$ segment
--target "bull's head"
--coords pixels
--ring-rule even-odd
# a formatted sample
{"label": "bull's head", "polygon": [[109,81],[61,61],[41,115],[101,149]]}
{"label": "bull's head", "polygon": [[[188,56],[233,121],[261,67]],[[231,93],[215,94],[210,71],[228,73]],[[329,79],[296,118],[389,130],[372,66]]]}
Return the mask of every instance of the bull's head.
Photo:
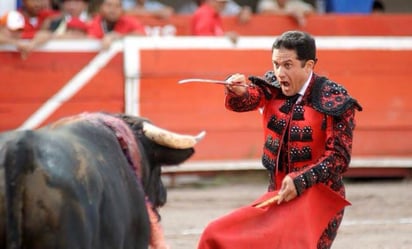
{"label": "bull's head", "polygon": [[194,152],[193,146],[205,136],[205,132],[201,132],[196,136],[178,134],[155,126],[145,119],[139,117],[120,114],[120,118],[126,122],[132,129],[141,153],[142,184],[147,196],[155,208],[165,205],[167,197],[165,188],[161,180],[161,166],[174,165],[180,164],[192,156]]}

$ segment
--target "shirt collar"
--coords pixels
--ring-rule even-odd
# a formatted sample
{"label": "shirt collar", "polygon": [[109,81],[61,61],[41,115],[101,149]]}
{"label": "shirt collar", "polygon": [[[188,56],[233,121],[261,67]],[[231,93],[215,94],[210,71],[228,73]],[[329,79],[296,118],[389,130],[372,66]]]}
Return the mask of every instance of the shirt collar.
{"label": "shirt collar", "polygon": [[308,87],[310,83],[311,77],[312,79],[313,72],[314,71],[312,71],[309,76],[308,78],[298,93],[302,96],[305,94],[306,90]]}
{"label": "shirt collar", "polygon": [[298,102],[300,102],[306,91],[306,90],[308,87],[310,83],[311,79],[313,75],[313,71],[312,70],[308,78],[298,93],[300,95],[297,101]]}

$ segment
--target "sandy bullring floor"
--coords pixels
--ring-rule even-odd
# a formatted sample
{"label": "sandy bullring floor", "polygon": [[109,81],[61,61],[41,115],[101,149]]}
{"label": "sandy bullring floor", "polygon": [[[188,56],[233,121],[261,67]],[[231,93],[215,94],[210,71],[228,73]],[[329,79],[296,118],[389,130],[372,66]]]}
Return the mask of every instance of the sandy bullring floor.
{"label": "sandy bullring floor", "polygon": [[[353,204],[346,211],[344,219],[332,249],[412,249],[412,180],[402,179],[389,179],[370,180],[346,179],[347,199]],[[227,175],[219,174],[212,177],[179,177],[174,187],[168,184],[168,202],[160,211],[162,215],[162,221],[167,241],[172,249],[195,249],[201,233],[208,222],[252,201],[266,190],[266,175],[253,173],[255,174],[248,174]],[[169,178],[165,175],[164,179],[167,185]]]}

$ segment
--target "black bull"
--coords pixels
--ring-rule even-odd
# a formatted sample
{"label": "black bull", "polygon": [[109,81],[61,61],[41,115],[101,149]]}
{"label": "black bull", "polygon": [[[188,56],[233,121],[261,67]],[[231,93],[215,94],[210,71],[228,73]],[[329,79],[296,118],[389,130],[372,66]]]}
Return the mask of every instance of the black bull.
{"label": "black bull", "polygon": [[[148,200],[154,210],[166,203],[166,192],[160,178],[162,165],[176,165],[191,157],[194,152],[193,147],[176,149],[161,145],[147,138],[143,130],[143,123],[147,121],[141,118],[122,115],[93,114],[64,120],[37,130],[12,131],[1,134],[0,139],[0,248],[50,249],[107,248],[119,249],[124,248],[148,248],[151,234],[150,223],[146,205]],[[138,162],[134,162],[125,137],[115,131],[112,123],[101,121],[109,115],[112,121],[121,117],[121,123],[127,123],[133,134],[138,153]],[[137,168],[137,176],[133,167]]]}

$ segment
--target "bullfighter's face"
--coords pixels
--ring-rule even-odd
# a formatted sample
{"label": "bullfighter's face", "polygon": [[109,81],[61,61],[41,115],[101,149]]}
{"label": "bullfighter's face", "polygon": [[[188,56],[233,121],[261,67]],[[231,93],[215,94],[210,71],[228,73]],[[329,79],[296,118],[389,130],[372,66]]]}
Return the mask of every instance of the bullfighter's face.
{"label": "bullfighter's face", "polygon": [[274,68],[274,72],[280,84],[283,93],[287,96],[292,96],[298,93],[302,87],[309,77],[312,71],[314,66],[314,60],[303,61],[296,59],[298,58],[295,50],[291,49],[281,48],[279,49],[274,49],[272,53],[272,60]]}

